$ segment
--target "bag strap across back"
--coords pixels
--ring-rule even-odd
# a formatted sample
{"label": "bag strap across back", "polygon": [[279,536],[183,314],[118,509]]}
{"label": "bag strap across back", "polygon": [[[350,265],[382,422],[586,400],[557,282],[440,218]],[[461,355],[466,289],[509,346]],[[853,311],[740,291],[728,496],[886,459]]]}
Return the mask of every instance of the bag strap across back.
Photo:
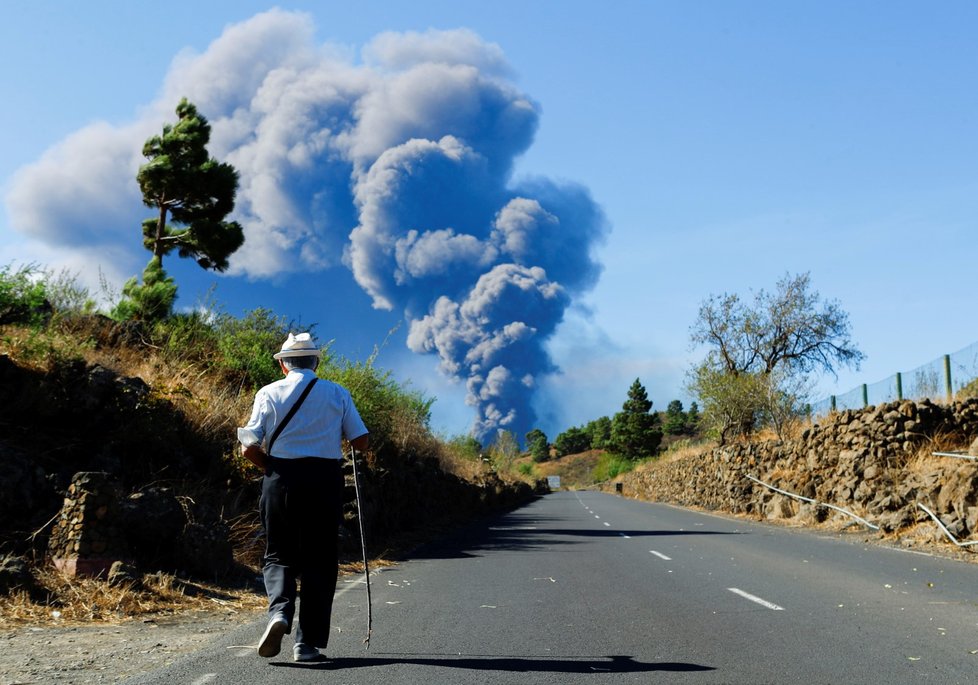
{"label": "bag strap across back", "polygon": [[310,392],[312,388],[317,382],[318,378],[313,378],[304,389],[298,399],[293,405],[280,424],[276,428],[270,437],[267,450],[267,455],[272,456],[272,447],[275,440],[290,421],[298,410]]}

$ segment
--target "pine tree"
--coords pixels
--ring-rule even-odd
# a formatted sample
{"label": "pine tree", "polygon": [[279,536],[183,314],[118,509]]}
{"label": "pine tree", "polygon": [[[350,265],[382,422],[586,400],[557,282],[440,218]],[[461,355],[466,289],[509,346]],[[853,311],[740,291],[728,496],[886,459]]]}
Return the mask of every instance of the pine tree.
{"label": "pine tree", "polygon": [[590,447],[593,449],[607,449],[611,444],[611,433],[612,423],[610,417],[604,416],[587,423],[584,430],[588,433],[590,439]]}
{"label": "pine tree", "polygon": [[170,315],[176,295],[177,288],[172,278],[167,277],[161,265],[161,260],[155,256],[150,261],[143,273],[143,285],[139,284],[135,276],[128,280],[122,288],[123,299],[118,303],[113,311],[113,316],[119,320],[141,319],[147,321],[158,321]]}
{"label": "pine tree", "polygon": [[679,435],[685,432],[686,426],[686,415],[683,410],[683,406],[681,400],[672,400],[667,407],[663,428],[664,432],[670,435]]}
{"label": "pine tree", "polygon": [[655,455],[662,438],[658,415],[650,412],[653,404],[648,398],[646,390],[637,378],[630,387],[627,400],[623,404],[622,410],[612,418],[612,436],[613,448],[623,456],[636,459]]}
{"label": "pine tree", "polygon": [[525,435],[527,447],[534,462],[539,463],[546,461],[550,458],[549,443],[546,434],[538,428],[534,428]]}
{"label": "pine tree", "polygon": [[699,428],[699,422],[700,416],[697,402],[692,401],[686,415],[685,427],[688,434],[695,434]]}
{"label": "pine tree", "polygon": [[[223,271],[228,267],[228,257],[243,244],[243,230],[237,222],[224,220],[233,209],[239,177],[234,167],[209,157],[206,147],[210,138],[210,125],[184,97],[176,108],[177,123],[164,125],[162,135],[150,137],[144,144],[143,154],[149,161],[140,167],[137,177],[145,206],[157,209],[157,215],[142,222],[143,245],[154,254],[143,275],[143,286],[130,279],[124,289],[125,298],[113,313],[118,318],[161,319],[170,314],[177,290],[163,270],[162,258],[176,249],[180,257],[192,257],[202,268]],[[153,293],[141,293],[142,288],[152,289]],[[172,287],[162,288],[160,283],[169,283]]]}

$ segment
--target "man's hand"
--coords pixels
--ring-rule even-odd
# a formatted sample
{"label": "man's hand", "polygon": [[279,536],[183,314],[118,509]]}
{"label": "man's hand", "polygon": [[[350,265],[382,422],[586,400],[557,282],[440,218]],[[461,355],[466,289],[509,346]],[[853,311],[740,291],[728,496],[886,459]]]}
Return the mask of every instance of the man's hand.
{"label": "man's hand", "polygon": [[366,451],[369,445],[369,434],[364,434],[350,441],[351,446],[358,452],[362,452]]}
{"label": "man's hand", "polygon": [[267,456],[260,445],[250,445],[252,446],[242,447],[242,455],[252,463],[264,472],[267,470]]}

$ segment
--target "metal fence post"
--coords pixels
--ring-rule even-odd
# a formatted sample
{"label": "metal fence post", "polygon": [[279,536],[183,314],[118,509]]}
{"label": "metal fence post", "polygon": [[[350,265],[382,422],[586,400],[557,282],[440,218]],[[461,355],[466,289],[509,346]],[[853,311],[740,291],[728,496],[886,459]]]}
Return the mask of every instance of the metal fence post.
{"label": "metal fence post", "polygon": [[947,401],[950,403],[953,399],[953,394],[951,374],[951,370],[950,355],[946,354],[944,357],[944,366]]}
{"label": "metal fence post", "polygon": [[902,374],[898,371],[896,374],[896,385],[897,399],[901,401],[903,400],[902,378]]}
{"label": "metal fence post", "polygon": [[830,398],[830,407],[831,411],[835,412],[837,409],[836,401],[836,397],[837,396],[833,395]]}
{"label": "metal fence post", "polygon": [[862,390],[863,408],[868,407],[869,403],[868,400],[868,388],[867,384],[862,384]]}

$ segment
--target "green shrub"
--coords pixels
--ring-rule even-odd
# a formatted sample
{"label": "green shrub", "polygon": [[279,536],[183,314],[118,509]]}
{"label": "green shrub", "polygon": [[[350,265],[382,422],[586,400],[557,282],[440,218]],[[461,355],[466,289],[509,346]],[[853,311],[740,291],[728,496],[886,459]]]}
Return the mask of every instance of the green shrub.
{"label": "green shrub", "polygon": [[318,375],[341,385],[349,390],[360,414],[371,435],[371,441],[379,451],[388,442],[403,446],[410,432],[420,435],[430,435],[430,412],[434,399],[425,397],[423,393],[410,390],[396,382],[391,376],[391,372],[378,369],[373,364],[374,358],[373,354],[366,362],[355,362],[327,357],[320,364]]}
{"label": "green shrub", "polygon": [[78,275],[63,269],[61,272],[46,271],[43,282],[46,292],[46,296],[57,316],[64,317],[86,316],[93,314],[96,310],[96,302],[88,288],[78,283]]}
{"label": "green shrub", "polygon": [[40,270],[36,264],[23,265],[15,269],[9,264],[0,269],[0,325],[14,323],[34,325],[42,323],[52,310],[48,299],[46,285],[43,278],[44,272]]}
{"label": "green shrub", "polygon": [[281,370],[273,355],[288,335],[289,325],[284,317],[277,317],[270,309],[256,308],[240,319],[226,314],[219,315],[214,324],[214,332],[219,353],[218,366],[253,389],[257,389],[282,377]]}
{"label": "green shrub", "polygon": [[193,312],[176,314],[157,324],[154,330],[154,338],[162,348],[165,356],[169,361],[202,362],[209,366],[217,363],[219,356],[217,349],[217,333],[210,314],[194,311]]}
{"label": "green shrub", "polygon": [[628,472],[635,468],[637,461],[609,453],[605,453],[599,457],[597,465],[594,468],[592,474],[595,482],[601,482],[609,480]]}
{"label": "green shrub", "polygon": [[447,447],[457,456],[463,459],[481,463],[483,452],[483,446],[477,439],[470,435],[457,435],[444,440]]}

